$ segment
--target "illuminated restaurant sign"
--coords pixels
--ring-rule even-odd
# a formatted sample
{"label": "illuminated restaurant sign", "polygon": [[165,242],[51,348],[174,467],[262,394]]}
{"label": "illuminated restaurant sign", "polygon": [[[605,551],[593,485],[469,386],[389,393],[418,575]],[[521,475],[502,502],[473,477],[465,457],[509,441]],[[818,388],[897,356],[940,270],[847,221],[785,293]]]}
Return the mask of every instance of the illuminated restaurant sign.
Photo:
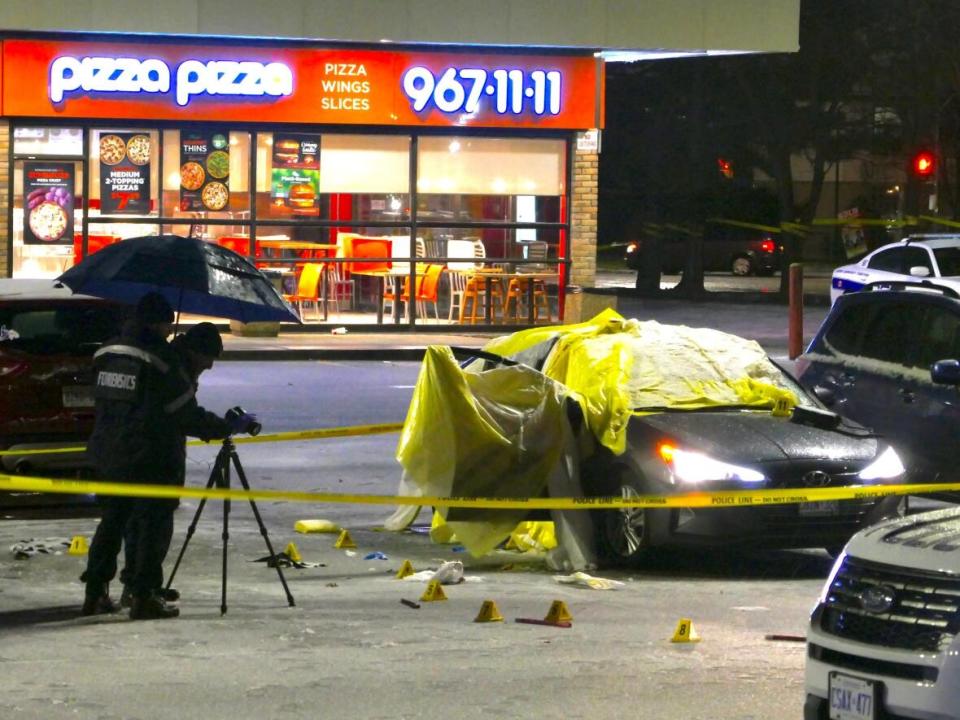
{"label": "illuminated restaurant sign", "polygon": [[578,129],[602,126],[603,92],[602,67],[593,56],[529,55],[325,48],[164,44],[131,44],[18,39],[3,40],[3,114],[7,116],[111,119],[274,122],[406,126],[511,127]]}

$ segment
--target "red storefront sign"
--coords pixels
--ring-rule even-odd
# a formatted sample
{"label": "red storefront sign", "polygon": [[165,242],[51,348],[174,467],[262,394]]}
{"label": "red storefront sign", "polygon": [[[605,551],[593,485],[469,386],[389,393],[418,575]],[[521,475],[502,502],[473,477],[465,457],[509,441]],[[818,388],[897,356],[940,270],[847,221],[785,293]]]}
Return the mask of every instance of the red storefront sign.
{"label": "red storefront sign", "polygon": [[9,39],[2,43],[2,108],[4,116],[324,124],[579,129],[603,127],[603,66],[592,56],[519,55],[213,45],[104,43]]}

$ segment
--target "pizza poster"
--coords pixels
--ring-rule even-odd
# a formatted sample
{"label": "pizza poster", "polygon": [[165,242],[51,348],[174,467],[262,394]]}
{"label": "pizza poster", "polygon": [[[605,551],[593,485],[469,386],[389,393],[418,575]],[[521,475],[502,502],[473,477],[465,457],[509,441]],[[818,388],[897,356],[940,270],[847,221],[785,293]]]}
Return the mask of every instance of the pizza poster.
{"label": "pizza poster", "polygon": [[229,205],[229,173],[230,167],[228,130],[208,130],[204,131],[180,131],[180,209],[184,211],[222,211]]}
{"label": "pizza poster", "polygon": [[291,212],[296,215],[319,216],[319,163],[320,135],[290,134],[275,134],[273,141],[271,183],[272,208],[281,209],[280,214]]}
{"label": "pizza poster", "polygon": [[150,136],[142,133],[112,133],[101,135],[99,139],[100,189],[101,213],[106,214],[119,214],[144,215],[150,213],[150,165],[152,146]]}
{"label": "pizza poster", "polygon": [[24,243],[34,245],[69,244],[73,242],[73,220],[75,177],[75,171],[73,162],[25,162],[23,166],[24,226]]}

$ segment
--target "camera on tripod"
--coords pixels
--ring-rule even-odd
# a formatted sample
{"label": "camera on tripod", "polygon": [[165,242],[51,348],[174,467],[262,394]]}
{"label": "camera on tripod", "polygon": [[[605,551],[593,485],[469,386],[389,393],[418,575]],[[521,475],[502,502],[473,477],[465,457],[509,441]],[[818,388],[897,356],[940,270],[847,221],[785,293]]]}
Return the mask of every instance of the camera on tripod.
{"label": "camera on tripod", "polygon": [[[244,419],[236,429],[235,432],[248,434],[252,436],[258,435],[262,428],[261,424],[251,417]],[[225,415],[225,420],[232,425],[233,425],[249,414],[240,406],[235,406],[227,411]]]}

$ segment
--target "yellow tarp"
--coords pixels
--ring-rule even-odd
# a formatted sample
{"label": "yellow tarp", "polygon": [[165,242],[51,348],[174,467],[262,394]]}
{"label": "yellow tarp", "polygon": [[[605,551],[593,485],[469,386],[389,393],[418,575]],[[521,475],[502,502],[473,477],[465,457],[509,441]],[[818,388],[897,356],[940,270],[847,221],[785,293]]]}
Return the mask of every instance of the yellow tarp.
{"label": "yellow tarp", "polygon": [[[779,369],[769,361],[760,344],[718,331],[627,320],[608,309],[588,322],[572,325],[533,328],[490,341],[483,349],[504,356],[515,356],[557,338],[541,372],[521,364],[481,371],[472,366],[462,370],[448,347],[432,346],[427,349],[396,453],[409,482],[427,496],[536,497],[545,492],[548,477],[560,461],[570,434],[565,403],[578,401],[590,430],[598,441],[618,454],[625,450],[627,423],[640,407],[644,414],[662,409],[691,409],[727,405],[769,409],[795,406],[797,399]],[[474,555],[484,555],[508,537],[524,518],[524,511],[444,510],[431,535],[449,540],[452,535]]]}

